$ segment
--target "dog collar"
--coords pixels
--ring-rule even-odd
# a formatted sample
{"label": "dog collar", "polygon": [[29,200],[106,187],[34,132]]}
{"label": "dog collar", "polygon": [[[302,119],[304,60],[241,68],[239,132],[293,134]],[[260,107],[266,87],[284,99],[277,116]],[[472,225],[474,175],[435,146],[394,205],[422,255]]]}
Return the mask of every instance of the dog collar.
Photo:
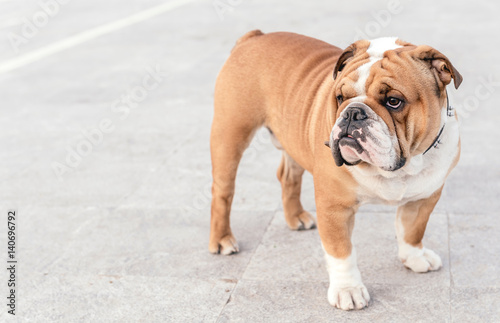
{"label": "dog collar", "polygon": [[[423,154],[424,156],[431,148],[435,147],[434,148],[438,149],[439,144],[441,144],[441,143],[440,139],[446,124],[446,119],[445,121],[439,132],[437,136],[430,146],[427,148]],[[447,104],[447,116],[449,117],[453,117],[454,115],[453,108],[449,103],[449,97],[447,92],[446,90]]]}

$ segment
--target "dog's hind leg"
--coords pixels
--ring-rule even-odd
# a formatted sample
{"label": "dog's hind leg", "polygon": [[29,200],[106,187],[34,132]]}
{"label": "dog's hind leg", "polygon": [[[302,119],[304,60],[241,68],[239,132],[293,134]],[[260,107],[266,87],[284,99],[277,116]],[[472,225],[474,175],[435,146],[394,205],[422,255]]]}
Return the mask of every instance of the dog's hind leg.
{"label": "dog's hind leg", "polygon": [[[213,180],[212,187],[211,224],[209,244],[209,251],[213,253],[220,253],[226,255],[238,252],[239,248],[235,238],[232,233],[230,225],[230,214],[235,188],[235,180],[238,166],[243,153],[250,143],[253,136],[262,123],[256,118],[249,115],[249,111],[242,110],[243,106],[231,107],[228,108],[227,104],[222,104],[216,100],[214,120],[213,119],[210,141]],[[248,117],[244,117],[246,111]]]}
{"label": "dog's hind leg", "polygon": [[256,90],[256,84],[260,82],[257,75],[253,72],[251,61],[257,59],[253,54],[251,47],[247,48],[246,44],[256,41],[263,34],[259,31],[253,31],[242,37],[221,70],[217,79],[214,95],[214,115],[210,139],[213,181],[212,187],[211,222],[209,245],[209,252],[228,255],[239,251],[237,243],[232,233],[230,225],[230,212],[233,199],[237,169],[244,150],[248,147],[256,130],[264,124],[267,116],[265,106],[266,97],[263,93]]}
{"label": "dog's hind leg", "polygon": [[304,169],[297,163],[283,150],[283,153],[280,165],[277,172],[277,176],[282,186],[282,199],[285,218],[289,228],[293,230],[310,229],[316,225],[313,217],[308,212],[304,210],[300,201],[302,178],[304,171]]}

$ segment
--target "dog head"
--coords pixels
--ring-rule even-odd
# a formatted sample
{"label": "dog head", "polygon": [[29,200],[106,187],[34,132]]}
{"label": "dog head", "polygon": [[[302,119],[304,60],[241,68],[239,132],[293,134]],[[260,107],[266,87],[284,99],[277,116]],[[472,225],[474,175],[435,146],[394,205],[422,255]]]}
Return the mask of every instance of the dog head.
{"label": "dog head", "polygon": [[367,163],[387,171],[394,171],[404,166],[411,157],[422,153],[432,144],[446,119],[447,95],[445,88],[453,79],[455,88],[459,87],[462,77],[445,55],[430,46],[416,46],[394,38],[380,38],[372,41],[363,40],[358,41],[348,47],[338,59],[334,72],[334,88],[337,108],[334,118],[335,122],[330,135],[329,145],[337,166]]}

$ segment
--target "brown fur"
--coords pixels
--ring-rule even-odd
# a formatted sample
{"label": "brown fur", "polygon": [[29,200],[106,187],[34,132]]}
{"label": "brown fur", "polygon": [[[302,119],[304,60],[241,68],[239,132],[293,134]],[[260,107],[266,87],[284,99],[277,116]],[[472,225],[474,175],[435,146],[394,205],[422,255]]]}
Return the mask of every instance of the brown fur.
{"label": "brown fur", "polygon": [[[213,173],[211,228],[209,250],[214,253],[221,252],[226,254],[238,251],[230,226],[230,213],[237,167],[243,152],[249,144],[256,129],[262,126],[270,128],[285,151],[277,174],[282,186],[282,195],[285,217],[290,228],[308,227],[312,218],[303,208],[300,202],[301,177],[305,169],[313,174],[319,233],[326,252],[337,258],[349,257],[352,248],[351,236],[358,204],[356,192],[358,185],[346,167],[336,167],[329,150],[324,145],[336,120],[350,98],[356,95],[352,85],[357,79],[356,69],[368,60],[367,49],[370,43],[362,40],[352,46],[352,54],[345,54],[340,62],[336,64],[343,51],[336,47],[315,39],[291,33],[276,33],[264,34],[259,31],[252,31],[240,38],[217,78],[214,102],[215,111],[210,139]],[[445,98],[444,87],[449,81],[447,71],[454,70],[448,62],[448,68],[437,63],[438,72],[432,72],[432,66],[413,58],[422,54],[422,48],[409,44],[371,66],[381,71],[376,77],[367,81],[367,103],[386,123],[392,133],[398,133],[401,153],[407,158],[423,152],[432,142],[439,128],[439,111],[428,107],[442,106]],[[430,213],[439,198],[440,191],[427,200],[410,203],[398,209],[398,215],[402,216],[408,233],[406,240],[415,246],[420,243]],[[411,108],[399,113],[390,113],[380,102],[380,83],[389,82],[386,91],[399,91],[390,86],[394,83],[406,96]],[[336,97],[340,91],[346,98],[341,106],[337,105]],[[440,86],[439,96],[432,94],[437,81]],[[333,70],[337,79],[331,79]]]}
{"label": "brown fur", "polygon": [[421,248],[422,244],[421,242],[423,238],[429,217],[440,197],[443,187],[442,187],[429,198],[408,203],[399,207],[397,211],[397,216],[401,221],[404,228],[404,241],[413,246]]}

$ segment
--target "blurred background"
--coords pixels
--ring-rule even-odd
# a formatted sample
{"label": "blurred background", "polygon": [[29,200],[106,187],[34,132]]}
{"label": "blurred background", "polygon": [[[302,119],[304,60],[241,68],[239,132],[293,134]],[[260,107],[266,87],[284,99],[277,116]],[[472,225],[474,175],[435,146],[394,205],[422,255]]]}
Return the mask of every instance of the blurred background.
{"label": "blurred background", "polygon": [[[499,201],[500,113],[495,104],[500,98],[499,21],[500,5],[494,1],[423,1],[383,0],[371,1],[155,0],[99,1],[55,0],[0,0],[0,212],[18,211],[18,321],[211,321],[323,321],[356,319],[360,321],[493,321],[500,316]],[[288,232],[281,209],[281,188],[274,175],[281,159],[265,131],[259,132],[240,164],[233,210],[233,228],[242,252],[229,258],[208,255],[211,171],[209,145],[214,81],[237,38],[253,28],[264,32],[289,31],[315,37],[344,48],[357,39],[396,36],[411,43],[431,45],[446,55],[465,78],[460,88],[448,90],[462,123],[462,158],[448,180],[425,237],[443,259],[444,268],[435,274],[417,275],[409,272],[397,261],[393,226],[394,208],[367,205],[361,209],[355,232],[360,268],[374,302],[368,309],[357,313],[342,313],[330,307],[326,299],[327,277],[317,232]],[[302,200],[305,208],[315,212],[312,177],[305,175]],[[7,246],[7,226],[0,224],[0,249]],[[0,287],[8,280],[7,271],[0,271]],[[0,314],[2,320],[12,319],[4,308]],[[8,297],[5,285],[0,292]]]}

